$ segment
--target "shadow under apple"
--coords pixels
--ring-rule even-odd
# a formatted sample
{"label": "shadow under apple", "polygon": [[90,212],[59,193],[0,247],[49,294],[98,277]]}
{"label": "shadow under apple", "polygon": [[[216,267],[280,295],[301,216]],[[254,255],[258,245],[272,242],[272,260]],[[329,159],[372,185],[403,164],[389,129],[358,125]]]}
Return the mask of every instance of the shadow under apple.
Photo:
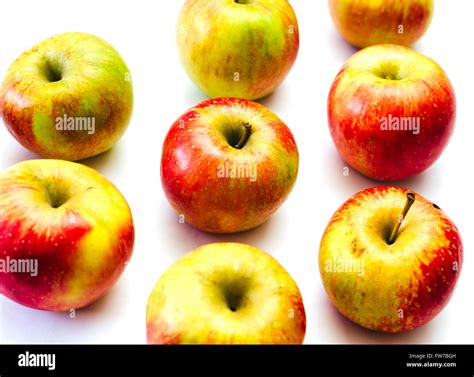
{"label": "shadow under apple", "polygon": [[[206,96],[202,91],[189,80],[189,82],[185,87],[185,89],[183,93],[183,97],[185,101],[188,105],[186,109],[183,108],[183,113],[188,109],[205,100],[210,99],[210,97]],[[176,114],[176,118],[177,117],[181,114]]]}
{"label": "shadow under apple", "polygon": [[435,165],[415,176],[403,180],[395,181],[379,181],[371,179],[363,175],[352,168],[340,157],[333,146],[326,148],[325,155],[326,164],[324,164],[325,174],[329,181],[332,188],[340,193],[341,199],[341,203],[356,193],[369,187],[390,185],[413,190],[421,194],[433,188],[437,179],[439,169]]}
{"label": "shadow under apple", "polygon": [[[119,280],[115,286],[103,296],[93,303],[83,308],[78,309],[73,312],[53,312],[34,309],[26,307],[2,297],[0,299],[0,308],[2,315],[1,332],[5,333],[9,339],[15,339],[14,343],[26,343],[30,344],[41,343],[89,343],[95,340],[88,337],[87,332],[82,331],[83,327],[89,325],[93,321],[106,321],[110,324],[110,317],[115,313],[120,312],[120,297],[124,289]],[[74,337],[69,336],[74,333]]]}
{"label": "shadow under apple", "polygon": [[178,258],[195,249],[206,244],[220,242],[235,242],[247,244],[261,249],[271,254],[272,250],[266,250],[264,243],[266,239],[270,239],[274,242],[278,242],[278,234],[283,235],[284,219],[285,216],[280,212],[285,208],[281,208],[269,218],[266,222],[255,228],[243,232],[231,234],[215,234],[204,232],[183,221],[179,214],[171,208],[168,203],[164,200],[159,211],[160,214],[158,227],[162,228],[162,225],[166,224],[167,233],[166,248]]}
{"label": "shadow under apple", "polygon": [[326,35],[327,40],[327,44],[333,46],[331,50],[335,54],[337,58],[340,62],[341,66],[355,53],[360,50],[358,48],[352,45],[348,42],[338,33],[336,29],[332,28]]}
{"label": "shadow under apple", "polygon": [[289,92],[287,84],[286,86],[287,81],[285,80],[281,85],[277,87],[274,91],[266,96],[255,101],[268,108],[275,112],[277,111],[274,109],[281,109],[286,107],[291,100],[291,96],[285,95]]}
{"label": "shadow under apple", "polygon": [[122,165],[125,153],[124,154],[123,147],[120,142],[110,149],[98,155],[81,160],[75,162],[85,165],[98,171],[103,175],[107,176],[112,172],[113,166],[118,167]]}
{"label": "shadow under apple", "polygon": [[8,142],[2,150],[2,164],[1,169],[5,169],[17,163],[27,160],[37,159],[41,159],[42,157],[35,153],[31,152],[20,144],[14,141]]}

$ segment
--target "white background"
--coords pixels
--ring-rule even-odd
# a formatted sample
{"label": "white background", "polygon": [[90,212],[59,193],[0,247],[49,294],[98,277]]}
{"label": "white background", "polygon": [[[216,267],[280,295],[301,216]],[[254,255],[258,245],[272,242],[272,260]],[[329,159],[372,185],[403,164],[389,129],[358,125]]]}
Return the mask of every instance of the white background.
{"label": "white background", "polygon": [[[282,208],[263,226],[239,235],[212,236],[178,223],[178,216],[169,206],[161,189],[159,169],[162,143],[169,127],[183,112],[206,97],[195,88],[180,65],[175,44],[175,24],[182,1],[110,1],[17,0],[0,2],[0,71],[3,76],[11,62],[24,51],[43,39],[64,31],[81,31],[96,34],[111,43],[122,55],[132,72],[135,100],[133,119],[126,134],[113,150],[82,162],[98,170],[114,182],[127,199],[133,212],[136,230],[136,242],[132,259],[121,279],[105,298],[77,312],[74,320],[64,313],[51,313],[25,308],[0,296],[0,343],[145,343],[145,309],[148,296],[161,273],[180,256],[200,245],[218,241],[237,241],[251,244],[272,254],[293,276],[302,291],[307,315],[307,343],[474,343],[472,319],[474,315],[473,292],[474,287],[472,178],[473,126],[471,113],[474,108],[472,89],[474,85],[472,44],[474,3],[470,0],[458,1],[437,0],[431,28],[413,48],[438,61],[450,77],[457,95],[457,125],[450,144],[436,164],[422,174],[397,184],[418,192],[440,205],[459,227],[465,245],[465,262],[454,296],[443,312],[428,325],[409,333],[396,335],[378,334],[358,327],[338,314],[327,299],[320,280],[317,262],[319,242],[328,220],[341,203],[358,191],[378,184],[351,170],[347,177],[342,174],[345,164],[338,156],[328,132],[326,116],[326,100],[331,83],[344,61],[356,51],[335,32],[325,1],[292,0],[299,22],[301,41],[300,51],[296,64],[284,83],[275,93],[261,102],[279,115],[293,131],[300,151],[300,173],[294,190]],[[20,161],[38,157],[23,149],[0,123],[0,170]]]}

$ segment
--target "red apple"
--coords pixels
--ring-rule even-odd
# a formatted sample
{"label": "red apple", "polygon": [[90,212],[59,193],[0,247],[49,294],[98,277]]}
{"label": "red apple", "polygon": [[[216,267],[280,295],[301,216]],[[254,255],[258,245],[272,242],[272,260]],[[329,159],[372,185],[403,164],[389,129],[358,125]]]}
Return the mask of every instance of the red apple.
{"label": "red apple", "polygon": [[261,224],[280,207],[290,192],[297,177],[299,156],[296,144],[291,131],[273,112],[261,105],[244,99],[228,98],[220,98],[205,101],[190,109],[173,124],[164,141],[161,163],[161,174],[163,189],[170,203],[180,214],[184,215],[187,222],[204,231],[219,233],[227,233],[238,232],[253,228]]}
{"label": "red apple", "polygon": [[134,227],[131,213],[127,203],[118,190],[106,179],[93,169],[75,163],[58,160],[31,160],[16,164],[0,174],[0,293],[20,304],[33,308],[52,311],[66,311],[86,306],[103,296],[118,280],[131,256],[134,242]]}
{"label": "red apple", "polygon": [[425,324],[437,315],[447,304],[453,292],[460,273],[463,257],[463,248],[460,234],[455,225],[439,207],[420,195],[398,187],[382,186],[367,189],[358,193],[344,203],[336,212],[330,221],[321,240],[319,259],[319,268],[325,290],[338,311],[352,321],[366,328],[384,332],[396,332],[412,330]]}
{"label": "red apple", "polygon": [[333,82],[328,99],[328,121],[331,134],[338,151],[344,160],[361,173],[374,179],[386,181],[398,180],[414,176],[431,166],[438,158],[446,146],[454,128],[456,108],[454,91],[448,78],[442,69],[432,60],[408,48],[394,45],[379,45],[366,48],[353,55],[342,68]]}
{"label": "red apple", "polygon": [[433,0],[350,0],[329,0],[329,7],[332,18],[338,31],[347,41],[355,46],[360,47],[384,43],[391,43],[409,46],[418,40],[426,31],[430,24],[433,12]]}

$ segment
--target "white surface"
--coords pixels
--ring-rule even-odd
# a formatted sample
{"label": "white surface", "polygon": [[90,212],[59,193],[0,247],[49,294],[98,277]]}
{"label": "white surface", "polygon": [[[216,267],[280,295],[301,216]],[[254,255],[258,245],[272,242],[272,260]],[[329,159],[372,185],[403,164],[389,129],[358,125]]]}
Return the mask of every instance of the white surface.
{"label": "white surface", "polygon": [[[328,132],[326,116],[326,100],[331,83],[343,63],[355,50],[343,41],[333,27],[325,1],[292,0],[299,21],[301,40],[300,52],[296,64],[284,83],[275,93],[261,102],[277,113],[293,131],[300,151],[300,173],[294,190],[282,208],[263,226],[240,235],[218,236],[207,235],[178,222],[177,214],[170,208],[161,189],[159,169],[162,142],[171,123],[186,110],[206,97],[193,86],[179,63],[175,43],[175,23],[182,1],[90,1],[14,0],[0,4],[0,74],[5,73],[9,64],[28,48],[47,37],[66,31],[82,31],[95,34],[110,42],[124,57],[132,73],[135,97],[134,115],[127,133],[112,151],[83,162],[102,173],[117,185],[131,205],[136,228],[136,242],[133,257],[122,278],[106,297],[87,308],[77,311],[75,320],[66,314],[44,312],[25,308],[0,296],[0,343],[145,343],[145,309],[148,295],[162,272],[180,256],[200,245],[217,241],[239,241],[259,247],[276,257],[296,280],[302,292],[307,314],[307,343],[474,343],[472,288],[474,284],[473,242],[472,167],[468,162],[474,136],[472,117],[473,59],[470,39],[474,34],[474,2],[437,0],[431,28],[414,48],[434,59],[444,68],[453,83],[457,96],[457,125],[449,146],[436,164],[418,177],[398,183],[414,190],[440,205],[456,223],[462,233],[465,247],[465,261],[459,282],[451,302],[439,316],[425,327],[404,335],[381,335],[359,328],[337,314],[326,297],[319,277],[317,258],[320,239],[328,221],[340,204],[357,191],[378,184],[352,171],[348,177],[342,175],[345,164],[338,156]],[[1,124],[0,129],[0,170],[22,160],[38,157],[21,148]]]}

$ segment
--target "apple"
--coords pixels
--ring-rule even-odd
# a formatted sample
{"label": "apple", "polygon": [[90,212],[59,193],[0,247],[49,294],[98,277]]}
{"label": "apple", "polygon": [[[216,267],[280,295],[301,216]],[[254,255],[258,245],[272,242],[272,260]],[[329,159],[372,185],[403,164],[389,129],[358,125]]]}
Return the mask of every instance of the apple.
{"label": "apple", "polygon": [[382,332],[394,333],[412,330],[425,324],[435,317],[447,304],[453,292],[460,273],[463,257],[463,249],[461,237],[455,225],[439,207],[420,195],[402,188],[390,186],[381,186],[367,189],[356,194],[344,203],[332,217],[321,240],[319,255],[319,269],[324,287],[330,299],[340,313],[360,326]]}
{"label": "apple", "polygon": [[454,91],[446,74],[434,61],[406,47],[388,44],[369,47],[354,54],[344,65],[333,82],[328,99],[328,120],[330,132],[339,153],[344,160],[356,170],[373,179],[384,181],[400,180],[416,175],[431,166],[438,158],[446,146],[454,129],[456,108]]}
{"label": "apple", "polygon": [[76,163],[58,160],[29,160],[14,165],[0,174],[0,293],[18,303],[32,308],[53,311],[66,311],[86,306],[103,296],[118,280],[131,256],[134,242],[134,229],[131,212],[126,201],[115,187],[95,170]]}
{"label": "apple", "polygon": [[187,0],[182,8],[177,24],[177,44],[182,64],[192,81],[209,97],[236,97],[250,99],[256,99],[269,95],[280,85],[292,67],[296,59],[299,46],[299,35],[297,19],[290,3],[286,0]]}
{"label": "apple", "polygon": [[433,13],[433,0],[411,0],[407,1],[399,0],[329,0],[328,2],[331,16],[338,31],[348,42],[357,47],[365,47],[378,44],[390,43],[408,46],[417,41],[426,31],[430,25]]}
{"label": "apple", "polygon": [[147,332],[147,343],[152,344],[298,344],[303,343],[306,327],[306,318],[301,294],[294,280],[276,260],[265,252],[248,245],[236,243],[215,243],[200,247],[181,258],[162,275],[148,299],[146,320]]}
{"label": "apple", "polygon": [[232,233],[244,231],[256,227],[266,221],[284,202],[294,185],[298,171],[299,155],[293,135],[286,125],[272,112],[264,106],[244,99],[228,98],[205,100],[189,110],[173,124],[166,137],[163,145],[161,163],[161,177],[163,189],[169,202],[186,221],[200,230],[215,233]]}
{"label": "apple", "polygon": [[0,88],[0,110],[5,124],[10,132],[25,148],[44,157],[71,160],[79,160],[105,152],[114,146],[125,131],[131,118],[133,103],[132,84],[127,66],[115,49],[105,41],[93,35],[75,32],[57,35],[43,41],[22,54],[10,67]]}

